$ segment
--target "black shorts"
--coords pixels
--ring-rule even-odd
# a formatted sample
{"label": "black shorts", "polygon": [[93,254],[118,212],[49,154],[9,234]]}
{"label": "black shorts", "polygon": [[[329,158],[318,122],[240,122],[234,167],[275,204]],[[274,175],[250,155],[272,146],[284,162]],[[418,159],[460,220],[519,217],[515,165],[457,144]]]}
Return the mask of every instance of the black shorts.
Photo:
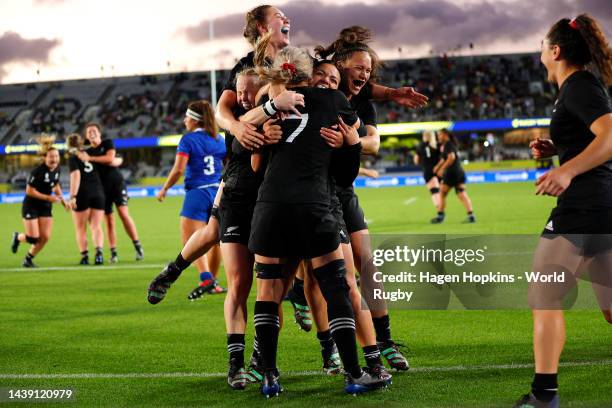
{"label": "black shorts", "polygon": [[258,255],[277,258],[286,258],[293,257],[305,259],[313,258],[327,254],[337,249],[340,244],[339,232],[339,225],[332,213],[329,204],[294,204],[257,202],[252,219],[249,246],[250,251]]}
{"label": "black shorts", "polygon": [[604,251],[608,251],[612,250],[612,209],[598,209],[594,210],[557,207],[552,210],[542,233],[543,238],[551,239],[562,236],[570,241],[577,247],[583,249],[584,256],[593,256]]}
{"label": "black shorts", "polygon": [[338,197],[341,203],[344,221],[349,235],[355,232],[368,229],[364,213],[361,207],[360,207],[358,198],[354,191],[354,188],[352,187],[337,190]]}
{"label": "black shorts", "polygon": [[127,206],[128,204],[129,197],[127,193],[127,188],[125,183],[122,179],[121,182],[115,183],[109,183],[104,186],[105,203],[105,207],[104,209],[106,214],[111,214],[113,211],[113,205],[114,203],[117,207],[122,206]]}
{"label": "black shorts", "polygon": [[434,176],[435,178],[435,172],[434,174],[433,169],[425,169],[423,175],[424,178],[426,183],[428,183]]}
{"label": "black shorts", "polygon": [[39,200],[25,200],[22,205],[22,218],[27,220],[36,219],[40,217],[52,217],[52,203]]}
{"label": "black shorts", "polygon": [[465,184],[466,182],[466,176],[464,171],[461,171],[457,172],[448,172],[443,175],[442,183],[455,188],[461,184]]}
{"label": "black shorts", "polygon": [[90,209],[105,210],[105,197],[103,191],[96,189],[94,190],[80,189],[76,197],[76,207],[75,212],[81,212]]}
{"label": "black shorts", "polygon": [[222,198],[218,209],[219,231],[220,241],[223,243],[235,243],[242,244],[246,246],[249,242],[251,227],[251,223],[255,206],[255,202],[233,202]]}
{"label": "black shorts", "polygon": [[348,231],[343,215],[341,204],[336,196],[335,201],[333,196],[330,204],[332,213],[339,225],[339,229],[340,241],[343,244],[350,244],[350,240]]}

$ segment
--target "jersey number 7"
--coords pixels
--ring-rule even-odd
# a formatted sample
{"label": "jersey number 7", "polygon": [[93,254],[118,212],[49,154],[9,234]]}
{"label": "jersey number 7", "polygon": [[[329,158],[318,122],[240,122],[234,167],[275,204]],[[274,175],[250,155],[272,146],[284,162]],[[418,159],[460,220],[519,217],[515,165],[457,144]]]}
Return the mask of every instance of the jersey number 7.
{"label": "jersey number 7", "polygon": [[307,124],[309,116],[310,115],[306,113],[301,115],[301,117],[294,114],[289,115],[285,120],[300,120],[300,124],[298,126],[290,135],[286,140],[286,143],[292,143],[297,137],[303,131]]}

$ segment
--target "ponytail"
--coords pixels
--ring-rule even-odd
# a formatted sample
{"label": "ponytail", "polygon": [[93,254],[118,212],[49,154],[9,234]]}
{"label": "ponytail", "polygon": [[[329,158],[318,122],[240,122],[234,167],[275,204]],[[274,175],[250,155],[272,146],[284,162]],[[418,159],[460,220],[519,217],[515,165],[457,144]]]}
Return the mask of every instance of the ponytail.
{"label": "ponytail", "polygon": [[612,51],[605,37],[603,30],[597,21],[587,14],[581,14],[572,20],[565,18],[560,20],[553,25],[546,36],[550,45],[557,45],[561,50],[561,57],[571,64],[581,66],[589,65],[589,68],[593,68],[600,75],[602,80],[606,86],[612,86]]}

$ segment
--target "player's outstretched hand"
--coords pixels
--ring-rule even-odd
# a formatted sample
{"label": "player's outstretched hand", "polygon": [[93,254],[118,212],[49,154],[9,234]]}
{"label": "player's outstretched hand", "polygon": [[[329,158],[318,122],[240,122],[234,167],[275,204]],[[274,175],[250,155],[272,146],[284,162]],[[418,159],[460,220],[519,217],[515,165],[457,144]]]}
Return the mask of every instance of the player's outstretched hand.
{"label": "player's outstretched hand", "polygon": [[320,130],[320,134],[325,140],[328,145],[333,148],[341,148],[344,142],[344,137],[342,133],[339,129],[339,125],[331,125],[331,128],[327,128],[323,127]]}
{"label": "player's outstretched hand", "polygon": [[278,110],[282,111],[291,112],[298,116],[302,116],[301,115],[297,108],[299,106],[305,107],[304,96],[294,91],[284,90],[280,94],[273,98],[274,104]]}
{"label": "player's outstretched hand", "polygon": [[241,144],[244,147],[248,150],[252,150],[256,149],[260,147],[264,144],[265,139],[263,135],[257,132],[257,128],[253,125],[248,123],[241,122],[237,122],[231,127],[230,131],[238,140]]}
{"label": "player's outstretched hand", "polygon": [[570,184],[573,177],[568,171],[562,167],[560,167],[549,171],[540,177],[539,177],[535,184],[536,186],[536,195],[548,195],[557,197],[565,191]]}
{"label": "player's outstretched hand", "polygon": [[269,119],[263,124],[263,128],[265,140],[265,144],[269,145],[278,143],[282,138],[282,130],[280,125],[276,124],[278,121],[278,119]]}
{"label": "player's outstretched hand", "polygon": [[391,90],[389,94],[389,100],[393,101],[398,104],[408,108],[415,109],[423,107],[427,105],[429,98],[425,95],[418,92],[412,87],[399,87]]}
{"label": "player's outstretched hand", "polygon": [[542,159],[551,157],[557,154],[556,148],[553,143],[552,140],[548,139],[537,138],[530,142],[529,147],[530,147],[532,156],[536,159]]}

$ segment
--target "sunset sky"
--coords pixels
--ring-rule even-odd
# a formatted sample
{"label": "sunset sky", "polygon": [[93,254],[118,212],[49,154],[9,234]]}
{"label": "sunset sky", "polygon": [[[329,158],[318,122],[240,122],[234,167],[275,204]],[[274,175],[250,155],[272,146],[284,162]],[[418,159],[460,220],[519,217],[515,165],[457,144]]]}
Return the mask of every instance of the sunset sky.
{"label": "sunset sky", "polygon": [[[155,1],[131,0],[1,0],[0,8],[0,83],[26,82],[120,75],[231,68],[235,60],[250,50],[242,35],[245,12],[261,2],[228,0],[218,1],[193,0]],[[469,53],[468,43],[474,43],[474,53],[501,53],[539,50],[540,40],[550,25],[560,18],[588,12],[598,18],[609,34],[612,27],[612,8],[609,0],[525,0],[503,1],[471,0],[452,1],[448,0],[404,1],[313,0],[309,1],[290,1],[274,3],[291,19],[291,39],[293,45],[309,47],[319,43],[329,44],[342,27],[358,24],[372,28],[376,41],[373,46],[383,58],[418,57],[452,50],[461,45],[460,53]],[[208,35],[208,21],[213,18],[216,40],[210,41]]]}

